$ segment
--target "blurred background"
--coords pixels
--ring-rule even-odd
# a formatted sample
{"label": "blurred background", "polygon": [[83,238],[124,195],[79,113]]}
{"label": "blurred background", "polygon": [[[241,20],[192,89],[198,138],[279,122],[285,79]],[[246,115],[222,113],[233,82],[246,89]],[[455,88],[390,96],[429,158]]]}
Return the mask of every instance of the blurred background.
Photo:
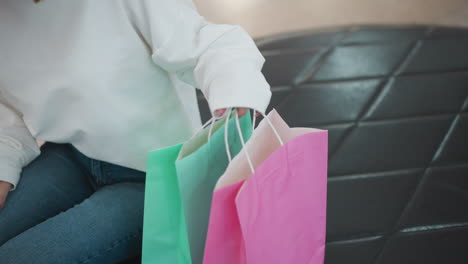
{"label": "blurred background", "polygon": [[468,0],[350,0],[216,0],[194,0],[198,7],[201,14],[211,21],[217,23],[238,24],[244,27],[255,38],[273,34],[304,29],[331,27],[335,26],[361,24],[432,24],[456,26],[468,26]]}

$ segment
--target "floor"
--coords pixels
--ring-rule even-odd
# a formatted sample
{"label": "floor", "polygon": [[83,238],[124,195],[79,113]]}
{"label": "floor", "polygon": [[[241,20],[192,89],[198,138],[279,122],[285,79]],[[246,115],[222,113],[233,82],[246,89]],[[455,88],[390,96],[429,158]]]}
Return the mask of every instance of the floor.
{"label": "floor", "polygon": [[240,24],[254,37],[259,37],[278,33],[305,29],[331,27],[339,25],[360,24],[436,24],[462,26],[468,27],[468,0],[333,0],[194,0],[198,7],[201,14],[209,20],[217,23]]}

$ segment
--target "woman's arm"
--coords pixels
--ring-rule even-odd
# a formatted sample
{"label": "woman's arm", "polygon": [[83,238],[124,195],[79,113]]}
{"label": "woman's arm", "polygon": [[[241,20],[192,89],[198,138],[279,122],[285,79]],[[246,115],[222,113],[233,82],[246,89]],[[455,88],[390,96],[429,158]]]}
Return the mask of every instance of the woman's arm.
{"label": "woman's arm", "polygon": [[213,113],[217,110],[233,107],[249,108],[264,112],[270,100],[271,95],[270,88],[261,71],[265,60],[249,35],[240,26],[211,24],[198,14],[196,8],[191,0],[142,0],[140,1],[122,1],[131,20],[135,24],[135,28],[151,48],[153,61],[169,72],[174,73],[182,80],[202,90],[206,97]]}
{"label": "woman's arm", "polygon": [[[36,142],[25,125],[19,114],[5,102],[1,96],[0,98],[0,182],[7,182],[1,184],[2,186],[0,192],[4,192],[7,186],[13,190],[18,183],[22,168],[39,155],[40,151]],[[6,198],[6,194],[4,194],[4,198]]]}

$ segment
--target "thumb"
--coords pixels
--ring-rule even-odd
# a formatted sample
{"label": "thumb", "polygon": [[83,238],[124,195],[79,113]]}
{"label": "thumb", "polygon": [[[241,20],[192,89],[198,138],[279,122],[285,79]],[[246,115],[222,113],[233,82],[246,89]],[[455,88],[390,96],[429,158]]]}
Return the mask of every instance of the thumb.
{"label": "thumb", "polygon": [[4,191],[0,191],[0,209],[4,208],[5,203],[7,195],[8,195],[8,192],[2,193]]}
{"label": "thumb", "polygon": [[0,181],[0,209],[4,207],[6,200],[8,194],[12,186],[11,184],[6,182]]}

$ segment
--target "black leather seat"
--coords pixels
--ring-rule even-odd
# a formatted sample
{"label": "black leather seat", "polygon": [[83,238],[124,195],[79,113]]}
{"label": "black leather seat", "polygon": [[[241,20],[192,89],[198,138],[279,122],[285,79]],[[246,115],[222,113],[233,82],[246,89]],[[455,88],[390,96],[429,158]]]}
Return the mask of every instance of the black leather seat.
{"label": "black leather seat", "polygon": [[[272,86],[273,95],[272,104],[291,126],[319,127],[329,129],[329,171],[326,264],[367,264],[468,263],[468,28],[418,27],[357,27],[317,32],[302,32],[262,39],[257,42],[266,58],[264,73]],[[200,106],[205,120],[210,116],[205,100],[200,95]]]}

